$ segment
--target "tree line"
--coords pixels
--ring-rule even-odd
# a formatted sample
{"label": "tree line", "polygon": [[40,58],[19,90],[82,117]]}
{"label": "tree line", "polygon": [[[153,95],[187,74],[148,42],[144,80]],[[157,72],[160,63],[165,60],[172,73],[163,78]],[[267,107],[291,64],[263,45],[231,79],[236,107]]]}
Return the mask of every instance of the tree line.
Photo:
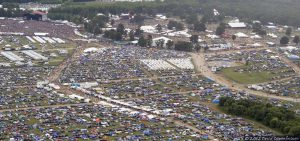
{"label": "tree line", "polygon": [[0,17],[22,17],[24,13],[24,11],[20,10],[19,5],[14,3],[2,3],[2,8],[0,8]]}
{"label": "tree line", "polygon": [[295,114],[296,113],[283,107],[278,107],[274,106],[269,103],[265,103],[251,100],[234,100],[233,98],[227,97],[221,97],[220,100],[219,107],[220,105],[221,109],[230,114],[249,118],[261,123],[267,126],[283,133],[283,134],[295,136],[299,136],[300,134],[300,117]]}
{"label": "tree line", "polygon": [[264,23],[265,24],[269,22],[273,22],[284,25],[299,26],[300,20],[299,14],[300,12],[299,5],[300,7],[300,1],[298,0],[200,0],[198,1],[202,3],[202,5],[207,7],[208,8],[215,8],[221,13],[225,14],[229,16],[233,16],[238,17],[246,21],[250,22],[253,20],[258,20]]}

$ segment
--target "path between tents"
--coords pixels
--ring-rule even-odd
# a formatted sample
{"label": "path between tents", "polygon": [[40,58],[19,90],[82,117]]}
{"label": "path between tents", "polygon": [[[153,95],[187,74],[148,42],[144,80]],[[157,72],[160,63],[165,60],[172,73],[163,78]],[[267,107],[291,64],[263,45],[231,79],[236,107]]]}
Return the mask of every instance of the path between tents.
{"label": "path between tents", "polygon": [[78,106],[89,105],[93,105],[89,103],[79,103],[77,104],[63,104],[51,105],[39,106],[27,107],[21,108],[5,109],[1,109],[0,112],[8,112],[22,110],[35,109],[50,108],[56,108],[70,106]]}
{"label": "path between tents", "polygon": [[168,117],[154,113],[154,112],[143,109],[141,107],[135,106],[131,106],[119,100],[115,100],[105,96],[96,97],[88,95],[82,92],[71,88],[66,86],[60,86],[61,88],[61,90],[63,90],[65,94],[69,95],[73,94],[77,94],[86,98],[90,99],[93,103],[97,104],[110,105],[114,105],[122,107],[131,109],[132,110],[143,112],[154,115],[158,116],[161,120],[163,118],[170,122],[172,122],[178,125],[189,129],[201,134],[208,134],[210,140],[216,140],[215,137],[212,136],[202,130],[199,129],[189,124],[183,122],[174,118],[175,117]]}

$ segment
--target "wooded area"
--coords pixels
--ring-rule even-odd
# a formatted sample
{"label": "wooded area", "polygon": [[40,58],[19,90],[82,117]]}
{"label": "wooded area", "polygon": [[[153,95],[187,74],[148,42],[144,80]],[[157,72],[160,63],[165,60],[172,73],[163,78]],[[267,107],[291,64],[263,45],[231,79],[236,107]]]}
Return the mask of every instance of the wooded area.
{"label": "wooded area", "polygon": [[175,0],[167,0],[164,2],[147,2],[139,3],[141,2],[134,3],[128,2],[118,3],[120,2],[112,3],[97,3],[93,2],[91,3],[76,3],[65,5],[59,8],[54,9],[50,11],[50,17],[57,19],[61,19],[59,18],[74,20],[75,22],[79,22],[78,18],[73,18],[77,16],[89,17],[90,13],[92,15],[98,13],[106,13],[119,14],[123,12],[133,11],[133,12],[146,14],[153,15],[157,13],[166,13],[170,16],[178,16],[182,18],[188,17],[191,13],[195,14],[196,13],[207,15],[208,17],[212,17],[212,9],[216,9],[222,14],[220,15],[236,16],[247,21],[255,20],[259,20],[264,23],[269,22],[273,22],[285,25],[299,26],[300,20],[299,14],[300,12],[299,8],[300,4],[300,1],[292,0],[285,1],[275,0],[187,0],[183,1]]}
{"label": "wooded area", "polygon": [[219,106],[225,111],[231,114],[238,116],[246,117],[252,119],[261,123],[269,127],[282,132],[282,133],[295,136],[299,136],[300,134],[300,119],[294,112],[283,107],[276,107],[268,103],[264,103],[251,100],[235,100],[232,98],[228,97],[224,97],[220,99],[220,101]]}

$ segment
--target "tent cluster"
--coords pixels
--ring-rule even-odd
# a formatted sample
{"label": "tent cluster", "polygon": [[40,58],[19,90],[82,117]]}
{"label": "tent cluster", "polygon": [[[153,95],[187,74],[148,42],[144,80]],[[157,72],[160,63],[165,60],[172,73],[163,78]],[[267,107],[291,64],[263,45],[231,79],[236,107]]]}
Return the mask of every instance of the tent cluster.
{"label": "tent cluster", "polygon": [[300,82],[300,78],[298,77],[293,77],[293,78],[286,80],[279,81],[275,81],[264,84],[260,84],[255,87],[257,87],[260,89],[256,89],[254,90],[262,91],[273,94],[285,96],[295,97],[299,97],[300,92],[299,88]]}
{"label": "tent cluster", "polygon": [[[167,121],[163,121],[157,118],[151,117],[144,113],[129,111],[123,108],[100,105],[86,105],[66,106],[62,107],[33,109],[20,110],[12,112],[1,112],[1,119],[5,119],[7,120],[2,120],[1,125],[6,127],[5,131],[0,129],[1,139],[14,141],[15,140],[75,140],[79,139],[86,140],[98,140],[102,139],[123,140],[138,140],[142,139],[151,140],[158,140],[162,138],[165,138],[169,140],[184,139],[188,138],[196,140],[196,139],[201,138],[201,135],[183,127],[174,124]],[[56,125],[59,124],[59,128],[52,128],[58,126]]]}
{"label": "tent cluster", "polygon": [[267,71],[273,74],[277,74],[274,78],[280,78],[287,77],[295,75],[295,73],[293,69],[285,63],[274,53],[270,50],[259,50],[257,51],[243,51],[235,53],[227,54],[219,54],[215,55],[207,56],[207,61],[221,61],[234,62],[238,62],[242,63],[246,65],[246,67],[235,67],[235,71],[238,72],[245,72],[249,73],[254,72],[258,72]]}
{"label": "tent cluster", "polygon": [[[187,58],[190,56],[186,53],[167,50],[150,50],[137,47],[129,46],[125,46],[120,48],[107,48],[103,51],[98,51],[81,56],[79,60],[71,64],[65,71],[61,78],[61,82],[67,83],[78,82],[87,82],[99,80],[113,80],[117,79],[128,78],[145,77],[146,74],[143,68],[151,68],[150,70],[156,69],[154,70],[161,75],[165,75],[180,74],[183,72],[187,71],[189,72],[194,70],[176,70],[174,66],[163,60],[167,60],[171,58]],[[148,60],[148,62],[143,63],[138,60],[144,60]],[[183,66],[183,65],[176,63],[173,65]],[[169,70],[161,70],[161,68],[167,69]]]}
{"label": "tent cluster", "polygon": [[52,71],[54,67],[48,67],[44,66],[46,67],[28,67],[14,68],[0,69],[0,92],[2,88],[3,89],[8,88],[12,88],[15,86],[23,86],[34,85],[36,84],[38,80],[43,80],[43,77],[49,75],[50,72]]}

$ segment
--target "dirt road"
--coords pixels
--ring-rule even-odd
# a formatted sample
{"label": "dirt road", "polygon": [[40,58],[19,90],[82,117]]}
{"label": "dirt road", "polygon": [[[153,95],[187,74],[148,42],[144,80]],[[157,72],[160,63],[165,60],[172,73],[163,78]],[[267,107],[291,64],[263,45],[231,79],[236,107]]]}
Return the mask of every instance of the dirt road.
{"label": "dirt road", "polygon": [[198,71],[202,73],[202,75],[203,75],[217,82],[218,83],[223,85],[231,89],[239,91],[244,91],[250,94],[254,95],[268,98],[272,98],[282,100],[294,102],[300,102],[300,99],[297,99],[289,97],[279,96],[273,95],[266,93],[258,91],[251,90],[246,87],[245,85],[233,83],[233,81],[231,81],[223,77],[212,72],[206,63],[204,54],[202,53],[196,54],[198,53],[191,53],[193,60],[193,62],[197,70]]}

